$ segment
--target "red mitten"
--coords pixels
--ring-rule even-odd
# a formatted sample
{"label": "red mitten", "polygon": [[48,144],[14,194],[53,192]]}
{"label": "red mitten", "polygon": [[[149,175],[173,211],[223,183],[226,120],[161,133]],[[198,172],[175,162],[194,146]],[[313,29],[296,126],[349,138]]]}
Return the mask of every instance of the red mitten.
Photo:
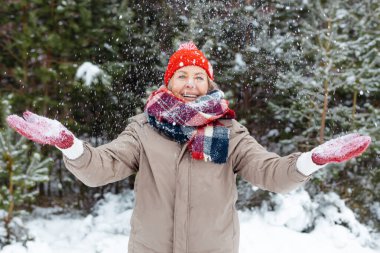
{"label": "red mitten", "polygon": [[371,142],[371,138],[368,136],[362,136],[356,133],[354,133],[339,137],[331,140],[325,143],[320,145],[312,150],[312,154],[311,157],[313,162],[318,165],[323,165],[328,163],[337,162],[342,162],[348,160],[352,158],[360,155],[367,149]]}
{"label": "red mitten", "polygon": [[54,145],[62,149],[66,149],[72,146],[74,142],[74,135],[65,127],[61,123],[56,120],[52,120],[45,117],[40,116],[28,111],[23,113],[23,118],[16,115],[11,115],[6,118],[6,120],[9,126],[17,131],[18,133],[35,142],[42,144]]}

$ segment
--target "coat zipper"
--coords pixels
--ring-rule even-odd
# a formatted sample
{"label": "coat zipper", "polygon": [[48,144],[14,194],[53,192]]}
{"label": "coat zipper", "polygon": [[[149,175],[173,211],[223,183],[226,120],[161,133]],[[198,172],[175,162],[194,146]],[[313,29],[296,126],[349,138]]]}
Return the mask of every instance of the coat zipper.
{"label": "coat zipper", "polygon": [[189,240],[190,224],[190,203],[191,191],[190,193],[191,187],[191,169],[193,164],[191,163],[193,162],[191,157],[189,157],[190,161],[189,163],[190,165],[188,169],[188,194],[187,211],[187,225],[186,242],[186,253],[189,252],[188,245]]}
{"label": "coat zipper", "polygon": [[[184,154],[187,149],[187,144],[186,142],[182,148],[181,146],[181,150],[178,159],[176,163],[175,174],[175,184],[174,201],[175,199],[174,207],[174,211],[173,232],[173,253],[177,252],[176,251],[176,212],[176,201],[177,183],[179,171],[179,165],[181,160],[184,155]],[[186,249],[187,247],[187,240],[186,242]],[[181,145],[180,143],[179,145]],[[187,252],[187,249],[186,250]]]}

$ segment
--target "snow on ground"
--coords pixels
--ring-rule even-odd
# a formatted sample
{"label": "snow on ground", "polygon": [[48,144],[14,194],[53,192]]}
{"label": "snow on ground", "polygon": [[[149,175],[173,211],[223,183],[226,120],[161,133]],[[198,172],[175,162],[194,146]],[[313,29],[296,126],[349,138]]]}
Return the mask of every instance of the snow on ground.
{"label": "snow on ground", "polygon": [[[373,249],[380,240],[379,235],[371,234],[366,227],[357,222],[351,210],[346,207],[335,193],[321,195],[314,203],[303,189],[287,195],[275,195],[274,200],[275,206],[272,211],[268,211],[264,204],[262,208],[251,211],[239,212],[241,227],[240,253],[250,253],[254,252],[263,253],[318,253],[322,252],[335,253],[371,253],[380,252],[380,248]],[[35,239],[27,243],[26,247],[19,244],[14,244],[4,247],[0,253],[75,253],[83,252],[90,253],[123,253],[127,252],[130,229],[130,221],[133,204],[133,197],[131,193],[117,195],[107,194],[105,198],[96,205],[92,214],[85,217],[72,212],[64,214],[65,210],[58,208],[36,208],[34,212],[26,218],[24,222]],[[311,225],[313,229],[311,233],[303,233],[299,231],[307,230]],[[372,248],[367,246],[372,244]]]}

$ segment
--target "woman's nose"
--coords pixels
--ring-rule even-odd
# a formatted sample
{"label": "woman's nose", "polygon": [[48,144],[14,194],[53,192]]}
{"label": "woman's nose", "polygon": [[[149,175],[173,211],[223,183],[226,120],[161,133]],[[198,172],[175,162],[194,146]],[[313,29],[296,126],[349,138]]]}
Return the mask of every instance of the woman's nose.
{"label": "woman's nose", "polygon": [[186,87],[189,88],[194,88],[195,87],[194,80],[191,78],[189,78],[186,83]]}

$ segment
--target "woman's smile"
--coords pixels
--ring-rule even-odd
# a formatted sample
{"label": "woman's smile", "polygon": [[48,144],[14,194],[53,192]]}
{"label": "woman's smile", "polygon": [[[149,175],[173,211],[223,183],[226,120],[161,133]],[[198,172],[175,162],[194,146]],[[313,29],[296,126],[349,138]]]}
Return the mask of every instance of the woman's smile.
{"label": "woman's smile", "polygon": [[185,92],[180,95],[182,96],[184,100],[188,101],[192,101],[196,100],[199,96],[198,94],[193,94]]}

